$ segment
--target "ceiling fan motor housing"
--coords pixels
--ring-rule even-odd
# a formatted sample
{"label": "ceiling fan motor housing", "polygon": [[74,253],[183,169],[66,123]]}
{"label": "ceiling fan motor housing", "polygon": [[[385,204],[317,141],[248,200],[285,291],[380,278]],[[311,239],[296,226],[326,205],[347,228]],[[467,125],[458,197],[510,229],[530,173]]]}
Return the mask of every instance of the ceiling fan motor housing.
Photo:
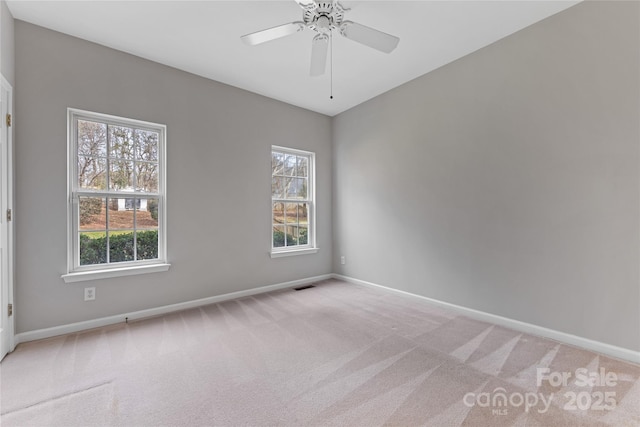
{"label": "ceiling fan motor housing", "polygon": [[303,21],[307,27],[317,32],[326,34],[335,29],[340,28],[344,18],[344,13],[345,9],[338,2],[328,1],[316,1],[312,7],[305,9],[303,13]]}

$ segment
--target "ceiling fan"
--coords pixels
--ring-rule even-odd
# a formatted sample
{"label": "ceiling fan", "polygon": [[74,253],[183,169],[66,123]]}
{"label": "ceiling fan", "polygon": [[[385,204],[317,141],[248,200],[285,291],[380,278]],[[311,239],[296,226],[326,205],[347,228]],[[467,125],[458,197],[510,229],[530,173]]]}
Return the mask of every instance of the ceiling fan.
{"label": "ceiling fan", "polygon": [[341,35],[349,39],[383,52],[388,53],[394,50],[399,42],[399,38],[369,27],[350,21],[344,20],[345,11],[349,11],[336,0],[323,1],[319,0],[295,0],[303,10],[303,21],[297,21],[241,36],[242,41],[250,45],[256,45],[290,35],[308,28],[318,33],[312,40],[311,64],[310,71],[311,77],[325,74],[327,53],[332,30],[338,30]]}

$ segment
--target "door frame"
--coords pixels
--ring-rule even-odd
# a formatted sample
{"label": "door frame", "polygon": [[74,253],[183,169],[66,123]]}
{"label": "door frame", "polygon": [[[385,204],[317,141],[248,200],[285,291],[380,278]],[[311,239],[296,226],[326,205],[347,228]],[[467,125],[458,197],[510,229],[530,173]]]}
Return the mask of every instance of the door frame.
{"label": "door frame", "polygon": [[[4,99],[6,92],[6,103],[2,103],[1,120],[2,135],[0,137],[4,139],[6,134],[6,140],[2,146],[2,164],[0,168],[1,177],[0,182],[0,221],[2,245],[7,256],[0,257],[0,282],[1,300],[0,312],[6,322],[6,327],[8,335],[8,344],[7,353],[13,351],[15,347],[15,329],[14,320],[15,316],[14,293],[14,232],[13,187],[14,183],[13,170],[13,130],[15,125],[13,121],[13,89],[4,76],[0,74],[0,95]],[[13,308],[13,315],[8,316],[8,307],[10,303]],[[11,115],[11,124],[7,123],[7,114]],[[8,212],[11,208],[12,216],[11,220],[8,219]],[[5,355],[0,353],[0,359]],[[5,351],[4,347],[1,351]]]}

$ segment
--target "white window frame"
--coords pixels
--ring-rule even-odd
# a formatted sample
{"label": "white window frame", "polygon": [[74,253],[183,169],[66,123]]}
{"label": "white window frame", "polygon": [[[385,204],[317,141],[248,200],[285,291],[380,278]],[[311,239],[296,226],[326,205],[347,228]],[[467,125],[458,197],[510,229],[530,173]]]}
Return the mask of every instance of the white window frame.
{"label": "white window frame", "polygon": [[[68,268],[67,274],[62,275],[63,280],[68,283],[80,281],[167,271],[171,265],[167,263],[166,224],[166,125],[70,108],[67,113],[68,119],[68,179],[67,250]],[[77,120],[84,120],[158,132],[158,189],[157,193],[130,191],[125,192],[107,189],[98,191],[79,188],[78,177],[78,161]],[[123,198],[123,196],[131,198],[148,196],[158,199],[158,258],[151,260],[143,260],[87,265],[80,265],[79,242],[79,196]]]}
{"label": "white window frame", "polygon": [[[280,146],[272,145],[269,158],[271,160],[274,152],[308,157],[308,173],[307,198],[303,200],[299,199],[274,198],[272,193],[270,208],[271,212],[271,233],[270,254],[272,258],[317,253],[319,249],[316,244],[316,199],[315,176],[315,153],[307,151]],[[309,207],[308,216],[308,229],[307,244],[294,246],[276,247],[273,246],[273,233],[274,229],[273,206],[274,202],[303,202],[308,203]],[[273,179],[273,170],[270,178]]]}

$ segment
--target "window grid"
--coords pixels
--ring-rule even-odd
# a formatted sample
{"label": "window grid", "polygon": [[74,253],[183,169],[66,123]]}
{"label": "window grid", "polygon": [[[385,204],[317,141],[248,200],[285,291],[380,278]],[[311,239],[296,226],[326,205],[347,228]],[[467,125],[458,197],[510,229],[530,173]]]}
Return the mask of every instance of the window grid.
{"label": "window grid", "polygon": [[[70,109],[70,133],[73,159],[70,168],[72,176],[71,198],[72,204],[71,227],[72,235],[69,271],[79,271],[164,262],[166,251],[164,244],[164,140],[165,130],[164,126]],[[104,135],[99,136],[99,142],[91,147],[91,152],[87,154],[87,147],[81,145],[81,138],[87,137],[79,127],[82,122],[104,129]],[[81,175],[80,166],[90,164],[94,175],[89,182]],[[83,201],[87,202],[99,200],[99,209],[90,211],[83,206]],[[95,222],[94,227],[81,224],[87,216]],[[143,225],[141,214],[142,210],[150,219]],[[142,237],[146,237],[144,252],[140,253]],[[98,253],[93,258],[85,256],[90,250]],[[116,133],[118,129],[122,132],[118,141]],[[141,180],[141,173],[146,173],[145,180]],[[120,213],[119,223],[115,213]],[[116,179],[125,177],[116,184]],[[104,146],[100,143],[103,136]],[[94,240],[102,238],[104,242]],[[92,247],[88,242],[96,243]],[[131,208],[126,207],[131,201]],[[145,236],[145,232],[153,233]]]}

